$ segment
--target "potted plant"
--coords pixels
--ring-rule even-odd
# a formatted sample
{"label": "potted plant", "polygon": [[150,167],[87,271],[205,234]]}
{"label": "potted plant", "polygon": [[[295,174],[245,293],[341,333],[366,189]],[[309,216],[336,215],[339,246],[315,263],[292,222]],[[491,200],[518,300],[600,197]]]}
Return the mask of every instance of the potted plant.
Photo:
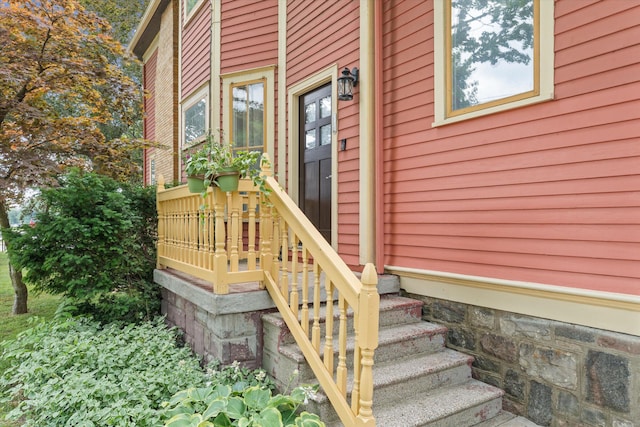
{"label": "potted plant", "polygon": [[210,169],[211,155],[211,145],[208,139],[200,148],[194,151],[187,153],[184,158],[185,172],[187,176],[187,182],[190,193],[202,193],[205,191],[207,184],[205,186],[205,179]]}
{"label": "potted plant", "polygon": [[250,178],[264,192],[264,179],[261,175],[260,164],[266,160],[262,159],[262,153],[259,151],[244,151],[244,150],[233,152],[231,143],[226,143],[221,135],[220,141],[214,141],[210,134],[206,140],[210,148],[210,156],[209,169],[205,176],[205,185],[208,181],[220,187],[224,191],[236,191],[238,187],[239,179]]}

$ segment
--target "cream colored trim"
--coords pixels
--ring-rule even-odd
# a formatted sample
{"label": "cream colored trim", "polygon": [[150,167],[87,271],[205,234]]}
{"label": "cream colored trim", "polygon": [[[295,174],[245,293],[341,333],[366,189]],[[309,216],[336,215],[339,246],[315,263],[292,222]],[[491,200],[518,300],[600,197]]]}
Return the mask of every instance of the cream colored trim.
{"label": "cream colored trim", "polygon": [[360,42],[359,93],[359,209],[359,262],[362,266],[368,263],[375,263],[375,156],[375,104],[374,99],[375,95],[374,74],[375,67],[374,54],[374,0],[360,0],[360,29],[359,38]]}
{"label": "cream colored trim", "polygon": [[332,125],[333,129],[332,138],[332,203],[331,207],[332,217],[332,246],[337,252],[338,230],[338,206],[337,202],[338,192],[338,173],[337,160],[338,156],[337,131],[338,127],[337,118],[338,105],[336,80],[338,76],[338,66],[334,64],[303,80],[288,88],[287,98],[288,112],[288,156],[289,160],[288,179],[289,184],[288,195],[299,205],[299,185],[298,181],[299,167],[299,143],[298,139],[299,129],[298,113],[299,109],[299,98],[304,94],[327,83],[332,83],[332,108],[333,116]]}
{"label": "cream colored trim", "polygon": [[286,125],[286,96],[287,78],[286,74],[287,60],[287,1],[279,1],[278,4],[278,96],[278,109],[277,113],[278,123],[278,151],[277,178],[280,184],[284,187],[286,186],[286,174],[287,158],[286,154],[287,150]]}
{"label": "cream colored trim", "polygon": [[400,277],[402,289],[410,293],[496,309],[628,334],[640,335],[640,296],[571,288],[541,284],[497,279],[426,270],[422,270],[392,266],[385,266],[385,270]]}
{"label": "cream colored trim", "polygon": [[143,59],[142,60],[143,64],[146,64],[148,62],[149,58],[154,52],[158,47],[159,34],[156,34],[156,35],[151,43],[148,48],[143,55]]}
{"label": "cream colored trim", "polygon": [[187,0],[180,0],[180,9],[183,13],[182,14],[182,27],[187,26],[190,21],[197,13],[204,3],[204,0],[199,0],[194,6],[191,11],[192,12],[187,13],[186,8],[186,4],[185,4]]}
{"label": "cream colored trim", "polygon": [[220,120],[221,108],[220,104],[221,86],[220,78],[221,68],[221,7],[221,0],[212,0],[212,26],[211,33],[212,37],[211,44],[211,120],[210,120],[212,131],[221,127]]}
{"label": "cream colored trim", "polygon": [[446,118],[446,80],[445,27],[445,1],[434,1],[434,89],[435,115],[433,127],[462,121],[477,117],[547,101],[554,99],[554,0],[540,0],[540,34],[539,38],[540,52],[539,56],[540,68],[539,95],[487,108],[480,109],[464,114]]}
{"label": "cream colored trim", "polygon": [[275,112],[274,108],[275,104],[275,65],[248,70],[244,70],[221,75],[222,83],[222,124],[221,128],[225,135],[228,135],[231,128],[231,116],[230,112],[231,104],[231,86],[239,83],[263,79],[267,80],[265,90],[266,94],[265,103],[266,127],[265,131],[266,135],[266,151],[270,158],[274,159],[275,123]]}

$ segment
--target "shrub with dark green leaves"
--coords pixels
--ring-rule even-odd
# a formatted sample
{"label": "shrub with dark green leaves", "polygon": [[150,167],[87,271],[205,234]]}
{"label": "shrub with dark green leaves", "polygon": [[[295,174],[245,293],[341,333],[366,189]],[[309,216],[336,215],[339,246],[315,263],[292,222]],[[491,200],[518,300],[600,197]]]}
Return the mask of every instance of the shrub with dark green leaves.
{"label": "shrub with dark green leaves", "polygon": [[47,427],[52,426],[162,426],[160,405],[180,390],[190,387],[202,387],[207,379],[198,362],[187,347],[177,348],[175,331],[167,328],[162,320],[123,327],[113,324],[102,327],[96,322],[81,318],[70,318],[46,323],[41,323],[22,333],[16,340],[3,343],[4,352],[0,358],[11,366],[0,377],[0,389],[5,400],[18,400],[19,404],[8,416],[13,419],[25,419],[25,426]]}
{"label": "shrub with dark green leaves", "polygon": [[82,313],[92,314],[97,320],[110,321],[117,319],[130,321],[153,318],[159,311],[159,288],[152,282],[155,257],[156,218],[154,189],[138,187],[117,182],[107,177],[75,170],[60,179],[60,187],[43,189],[38,197],[35,225],[28,225],[5,233],[12,243],[10,257],[13,264],[25,270],[25,281],[33,285],[35,290],[64,295]]}

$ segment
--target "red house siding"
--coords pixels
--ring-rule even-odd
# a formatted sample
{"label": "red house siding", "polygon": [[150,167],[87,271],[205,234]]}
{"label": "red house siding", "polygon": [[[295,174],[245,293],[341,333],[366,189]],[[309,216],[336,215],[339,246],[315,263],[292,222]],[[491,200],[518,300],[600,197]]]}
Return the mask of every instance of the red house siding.
{"label": "red house siding", "polygon": [[278,52],[278,0],[256,1],[240,1],[227,0],[222,2],[221,9],[222,16],[221,25],[221,74],[242,70],[246,70],[277,64]]}
{"label": "red house siding", "polygon": [[[156,50],[148,59],[143,68],[143,87],[145,91],[144,104],[144,112],[145,118],[143,124],[143,135],[146,140],[156,140],[155,126],[156,122],[155,117],[155,96],[156,90],[155,86],[156,78],[157,61],[158,51]],[[153,148],[145,149],[143,178],[145,184],[151,184],[150,165],[149,159],[154,150]]]}
{"label": "red house siding", "polygon": [[626,1],[597,2],[557,0],[555,11],[555,100],[440,127],[433,128],[433,18],[431,2],[386,1],[384,33],[385,167],[385,264],[398,266],[640,295],[640,143],[640,26],[640,5]]}
{"label": "red house siding", "polygon": [[182,34],[182,50],[181,54],[182,66],[182,99],[184,99],[205,82],[210,79],[211,67],[211,8],[207,1],[183,27]]}
{"label": "red house siding", "polygon": [[[288,1],[287,9],[287,85],[294,84],[335,63],[341,68],[359,66],[359,11],[358,2],[323,1],[310,3],[304,0]],[[356,90],[353,103],[339,103],[338,130],[340,139],[347,139],[347,150],[338,153],[338,251],[348,265],[358,266],[359,240],[358,190],[359,164],[359,132],[358,95]]]}

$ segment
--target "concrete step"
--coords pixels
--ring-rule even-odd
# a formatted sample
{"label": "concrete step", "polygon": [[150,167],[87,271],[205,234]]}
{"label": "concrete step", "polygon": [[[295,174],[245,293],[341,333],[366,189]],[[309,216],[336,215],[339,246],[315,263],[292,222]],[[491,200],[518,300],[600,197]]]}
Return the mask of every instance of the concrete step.
{"label": "concrete step", "polygon": [[[411,299],[393,295],[382,295],[380,301],[379,327],[381,329],[397,325],[421,322],[422,310],[422,303],[418,301]],[[279,313],[271,313],[263,316],[263,321],[264,327],[270,331],[279,331],[277,334],[273,333],[278,339],[280,346],[296,342],[292,336]],[[339,329],[339,310],[336,302],[333,306],[333,336],[337,337]],[[319,322],[322,333],[324,336],[327,311],[325,303],[320,307],[319,314]],[[353,331],[353,310],[347,310],[347,331]],[[309,316],[313,318],[313,305],[309,304]],[[309,321],[308,329],[310,332],[312,325],[312,320]],[[297,318],[302,319],[301,314]]]}
{"label": "concrete step", "polygon": [[[374,405],[373,411],[376,419],[376,425],[388,427],[417,427],[421,426],[438,427],[470,427],[493,417],[501,412],[501,404],[502,391],[490,385],[474,380],[470,380],[464,384],[435,390],[427,392],[415,393],[413,399],[406,399],[380,405]],[[345,427],[340,421],[331,421],[326,426],[331,427]]]}
{"label": "concrete step", "polygon": [[[463,384],[471,380],[471,371],[469,367],[474,358],[446,348],[438,352],[417,355],[374,365],[373,374],[376,406],[382,406],[407,399],[413,399],[417,393],[424,393],[446,387],[450,387]],[[327,419],[331,420],[338,418],[323,392],[319,392],[317,397],[307,406],[307,410],[320,414],[323,420]],[[350,374],[347,380],[347,401],[350,401],[353,382],[353,378]]]}
{"label": "concrete step", "polygon": [[[440,351],[444,348],[446,328],[427,322],[421,322],[394,326],[380,330],[378,347],[375,352],[374,359],[375,364],[401,359],[415,355],[432,353]],[[287,381],[280,381],[284,378],[288,379],[296,369],[299,374],[293,385],[301,383],[315,382],[313,372],[307,364],[301,351],[295,343],[278,345],[278,329],[273,329],[269,322],[265,322],[263,357],[263,368],[278,382],[287,385]],[[349,369],[353,366],[353,355],[354,343],[352,339],[347,341],[347,365]],[[333,344],[335,365],[337,363],[338,345],[336,337]],[[324,356],[324,342],[321,342],[320,355]]]}

